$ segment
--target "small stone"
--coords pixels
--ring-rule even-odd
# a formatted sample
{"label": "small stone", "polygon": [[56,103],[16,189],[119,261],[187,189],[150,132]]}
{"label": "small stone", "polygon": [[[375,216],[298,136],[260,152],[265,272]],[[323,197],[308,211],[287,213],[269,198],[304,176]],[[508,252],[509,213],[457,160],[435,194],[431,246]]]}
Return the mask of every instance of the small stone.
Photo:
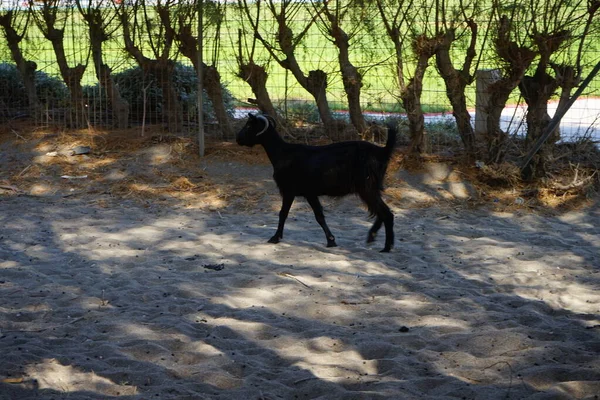
{"label": "small stone", "polygon": [[71,150],[72,154],[72,155],[76,155],[89,154],[91,150],[92,149],[88,146],[76,146]]}

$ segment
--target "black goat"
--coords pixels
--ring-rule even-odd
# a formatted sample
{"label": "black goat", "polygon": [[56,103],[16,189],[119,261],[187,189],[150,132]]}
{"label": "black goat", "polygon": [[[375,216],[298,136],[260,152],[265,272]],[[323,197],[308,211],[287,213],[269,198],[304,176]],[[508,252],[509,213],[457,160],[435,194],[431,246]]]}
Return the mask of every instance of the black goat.
{"label": "black goat", "polygon": [[275,129],[275,124],[272,118],[262,115],[249,114],[249,118],[246,124],[237,135],[237,144],[250,147],[259,144],[263,146],[274,168],[274,178],[282,197],[282,205],[279,215],[279,224],[276,232],[269,242],[277,243],[282,239],[285,222],[292,204],[296,196],[304,196],[312,208],[317,221],[325,232],[328,247],[336,247],[335,239],[326,223],[322,208],[318,196],[324,195],[338,197],[352,193],[356,193],[368,207],[370,214],[376,218],[368,234],[367,243],[374,241],[377,232],[384,223],[386,232],[385,245],[382,252],[389,252],[393,245],[394,238],[393,227],[393,214],[383,200],[381,194],[385,172],[396,140],[396,130],[389,126],[386,146],[382,147],[363,141],[353,141],[341,142],[323,146],[312,146],[288,143],[283,140]]}

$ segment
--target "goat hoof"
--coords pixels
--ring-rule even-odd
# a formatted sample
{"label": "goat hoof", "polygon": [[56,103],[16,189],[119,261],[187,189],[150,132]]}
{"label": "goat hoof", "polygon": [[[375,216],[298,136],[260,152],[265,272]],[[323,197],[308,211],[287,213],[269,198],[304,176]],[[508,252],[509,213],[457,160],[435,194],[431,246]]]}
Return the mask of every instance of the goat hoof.
{"label": "goat hoof", "polygon": [[369,234],[366,241],[367,243],[371,243],[375,241],[375,236],[377,235],[370,233]]}
{"label": "goat hoof", "polygon": [[337,247],[337,246],[336,242],[332,241],[333,242],[328,242],[327,245],[327,247]]}
{"label": "goat hoof", "polygon": [[271,237],[268,241],[268,243],[276,244],[280,242],[280,238],[276,236]]}
{"label": "goat hoof", "polygon": [[386,247],[379,252],[383,253],[389,253],[391,251],[391,247],[386,246]]}

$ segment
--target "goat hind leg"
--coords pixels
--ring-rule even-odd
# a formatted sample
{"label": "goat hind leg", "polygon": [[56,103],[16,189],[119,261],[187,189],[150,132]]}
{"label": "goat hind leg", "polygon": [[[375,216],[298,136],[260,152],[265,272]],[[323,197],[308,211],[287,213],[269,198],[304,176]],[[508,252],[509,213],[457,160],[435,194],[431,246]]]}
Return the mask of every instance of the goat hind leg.
{"label": "goat hind leg", "polygon": [[389,252],[393,246],[394,239],[393,224],[393,214],[381,197],[380,193],[367,192],[359,193],[360,198],[365,202],[370,212],[376,216],[375,223],[369,231],[367,242],[371,242],[374,240],[376,232],[378,231],[383,223],[385,227],[386,235],[384,247],[380,252]]}
{"label": "goat hind leg", "polygon": [[383,220],[377,216],[375,221],[373,225],[369,230],[367,239],[367,243],[371,243],[374,241],[378,231],[381,227],[383,222]]}
{"label": "goat hind leg", "polygon": [[322,206],[320,202],[316,196],[314,197],[306,197],[306,199],[313,210],[316,219],[319,224],[322,228],[325,234],[327,241],[327,247],[336,247],[337,245],[335,241],[335,238],[331,232],[325,220]]}
{"label": "goat hind leg", "polygon": [[393,228],[394,218],[393,214],[387,205],[383,201],[380,197],[380,208],[381,216],[377,217],[382,219],[385,226],[385,232],[386,236],[385,240],[384,249],[381,250],[381,252],[389,252],[393,246],[394,242],[394,235]]}
{"label": "goat hind leg", "polygon": [[283,232],[284,226],[292,204],[294,200],[294,196],[282,196],[282,205],[281,209],[279,213],[279,218],[278,227],[276,233],[267,241],[270,243],[278,243],[283,237]]}

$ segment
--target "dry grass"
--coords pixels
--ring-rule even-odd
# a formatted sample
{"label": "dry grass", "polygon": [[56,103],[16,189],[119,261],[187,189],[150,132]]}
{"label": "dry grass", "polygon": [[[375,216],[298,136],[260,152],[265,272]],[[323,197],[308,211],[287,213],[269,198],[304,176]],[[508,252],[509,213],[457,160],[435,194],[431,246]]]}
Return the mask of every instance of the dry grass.
{"label": "dry grass", "polygon": [[[253,209],[266,195],[263,188],[250,182],[241,182],[226,171],[217,177],[208,176],[200,164],[215,162],[233,161],[245,164],[268,165],[269,161],[261,147],[243,148],[234,143],[207,141],[205,158],[201,159],[198,153],[198,147],[193,138],[168,135],[157,128],[146,129],[146,136],[140,136],[138,129],[108,131],[90,130],[59,131],[40,129],[24,126],[0,129],[0,143],[8,143],[15,156],[0,175],[0,185],[17,189],[0,189],[0,194],[28,193],[33,195],[96,196],[107,194],[113,199],[128,199],[141,202],[156,201],[176,201],[188,207],[218,209],[232,206],[242,210]],[[88,146],[92,148],[92,154],[71,156],[69,150],[76,146]],[[100,202],[106,205],[107,199],[101,199]],[[60,178],[66,175],[73,178]]]}
{"label": "dry grass", "polygon": [[520,169],[515,165],[508,163],[503,163],[495,165],[485,165],[481,167],[478,176],[478,181],[486,184],[491,187],[508,188],[514,188],[520,186],[521,178]]}
{"label": "dry grass", "polygon": [[[207,141],[205,158],[200,158],[195,138],[170,136],[157,127],[147,128],[145,137],[140,136],[139,129],[111,131],[94,130],[60,131],[15,124],[0,128],[0,145],[11,152],[5,159],[0,178],[0,194],[28,193],[33,195],[92,196],[99,202],[106,205],[108,200],[100,196],[108,194],[110,199],[131,199],[137,201],[176,201],[188,207],[218,209],[228,207],[238,210],[247,211],[279,203],[278,193],[274,190],[266,190],[263,184],[248,177],[239,176],[227,169],[229,165],[270,166],[268,158],[260,146],[248,148],[225,142]],[[479,192],[478,198],[469,200],[470,204],[491,205],[496,209],[503,210],[548,208],[561,209],[580,207],[589,203],[590,196],[595,194],[600,184],[600,178],[595,169],[566,163],[554,173],[554,179],[532,185],[521,182],[518,168],[508,163],[480,168],[460,160],[434,155],[407,158],[405,149],[398,149],[391,158],[385,183],[387,200],[394,205],[402,205],[402,193],[393,173],[400,168],[418,172],[429,162],[448,163]],[[91,146],[92,154],[69,156],[69,150],[76,146]],[[219,173],[209,176],[203,167],[218,162]],[[56,151],[56,156],[47,155]],[[74,178],[60,178],[67,175]]]}

